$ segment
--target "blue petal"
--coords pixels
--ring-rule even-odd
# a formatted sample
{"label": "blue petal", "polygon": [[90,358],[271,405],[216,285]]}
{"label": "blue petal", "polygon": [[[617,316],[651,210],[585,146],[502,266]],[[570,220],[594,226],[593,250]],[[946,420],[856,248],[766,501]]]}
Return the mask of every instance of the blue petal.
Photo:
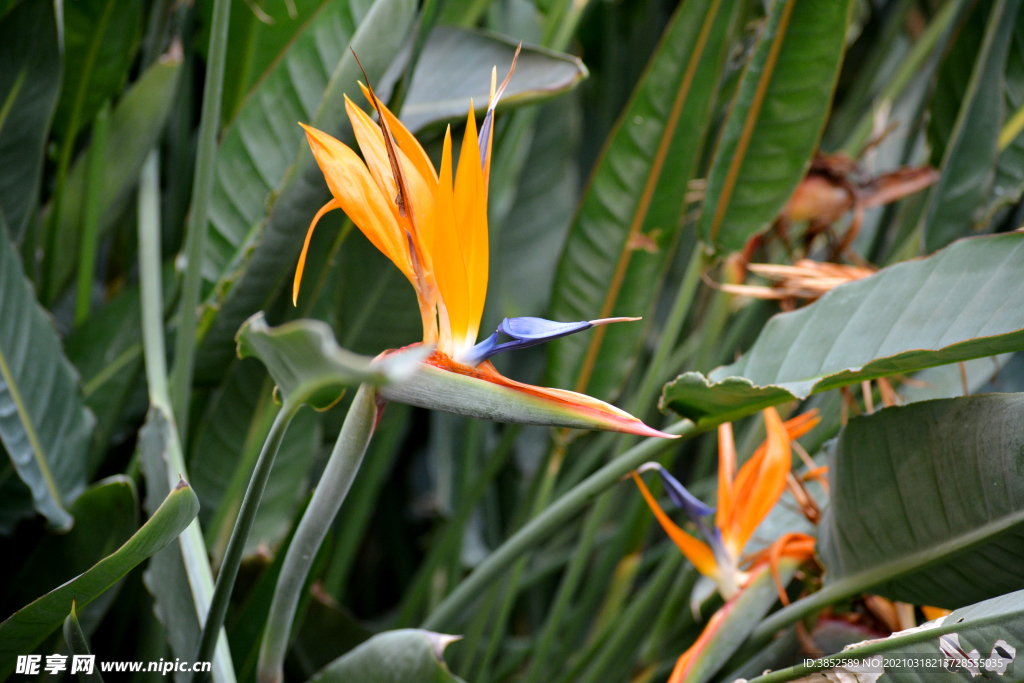
{"label": "blue petal", "polygon": [[562,323],[535,317],[519,317],[511,319],[505,318],[498,327],[498,331],[508,336],[521,341],[527,340],[540,342],[568,335],[591,328],[594,324],[589,321],[585,321],[569,323]]}
{"label": "blue petal", "polygon": [[[466,363],[474,366],[492,356],[502,352],[530,347],[554,339],[589,329],[594,326],[623,321],[639,320],[639,318],[614,318],[568,323],[561,323],[535,317],[504,318],[495,333],[471,349],[462,360]],[[500,334],[511,338],[510,342],[497,343]]]}
{"label": "blue petal", "polygon": [[662,480],[668,496],[677,507],[684,510],[689,518],[696,523],[700,523],[704,517],[714,514],[715,510],[694,496],[672,475],[663,467],[658,466],[657,470]]}

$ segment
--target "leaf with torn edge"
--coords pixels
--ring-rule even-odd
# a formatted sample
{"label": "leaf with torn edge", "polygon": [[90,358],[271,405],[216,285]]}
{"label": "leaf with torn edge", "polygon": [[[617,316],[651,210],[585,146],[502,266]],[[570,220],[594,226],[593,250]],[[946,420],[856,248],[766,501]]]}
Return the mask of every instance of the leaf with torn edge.
{"label": "leaf with torn edge", "polygon": [[707,378],[698,373],[687,373],[665,386],[660,405],[700,424],[738,419],[764,407],[875,378],[1024,349],[1024,232],[959,240],[928,258],[897,263],[872,276],[834,288],[815,303],[793,312],[778,314],[767,323],[752,348],[736,363],[713,370]]}

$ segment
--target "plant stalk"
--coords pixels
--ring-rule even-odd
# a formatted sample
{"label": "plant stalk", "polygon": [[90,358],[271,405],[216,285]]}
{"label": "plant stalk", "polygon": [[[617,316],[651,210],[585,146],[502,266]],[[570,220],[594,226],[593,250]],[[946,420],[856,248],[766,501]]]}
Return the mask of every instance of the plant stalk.
{"label": "plant stalk", "polygon": [[283,663],[301,591],[313,561],[352,484],[375,428],[378,416],[377,393],[373,386],[365,384],[360,386],[347,415],[331,456],[288,548],[275,590],[260,651],[257,672],[257,683],[280,683],[283,679]]}
{"label": "plant stalk", "polygon": [[[289,424],[301,405],[300,401],[287,400],[276,417],[260,454],[241,505],[218,575],[195,661],[200,662],[209,660],[215,648],[217,637],[225,618],[231,594],[243,555],[244,549],[256,517],[259,504],[265,490],[275,459]],[[209,674],[202,672],[192,678],[198,683],[208,680]]]}
{"label": "plant stalk", "polygon": [[186,260],[172,377],[170,389],[175,418],[181,441],[187,443],[188,421],[196,341],[197,311],[200,295],[202,263],[208,225],[207,216],[213,182],[224,77],[230,13],[230,0],[215,0],[202,105],[195,173],[192,194],[192,205],[188,223],[185,250]]}
{"label": "plant stalk", "polygon": [[[649,437],[600,469],[546,508],[493,552],[430,614],[421,627],[428,630],[441,631],[466,609],[518,558],[559,530],[599,494],[615,484],[626,474],[644,462],[678,444],[676,440]],[[689,438],[717,426],[710,423],[699,427],[685,418],[662,430],[667,433]]]}

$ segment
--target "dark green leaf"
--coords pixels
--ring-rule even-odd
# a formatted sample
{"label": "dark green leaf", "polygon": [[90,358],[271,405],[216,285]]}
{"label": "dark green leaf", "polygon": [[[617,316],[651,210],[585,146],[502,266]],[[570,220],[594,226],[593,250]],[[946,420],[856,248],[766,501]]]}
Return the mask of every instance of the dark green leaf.
{"label": "dark green leaf", "polygon": [[17,655],[30,652],[63,623],[73,600],[83,608],[141,562],[174,540],[197,515],[199,507],[198,500],[190,487],[183,482],[176,487],[148,521],[126,543],[82,574],[34,601],[0,624],[0,677],[5,678],[13,672]]}
{"label": "dark green leaf", "polygon": [[0,320],[4,321],[0,329],[0,438],[18,474],[32,491],[35,508],[55,527],[67,530],[74,520],[64,509],[85,487],[89,443],[95,420],[83,402],[77,373],[64,355],[60,340],[46,311],[37,303],[33,288],[23,273],[21,261],[0,215]]}
{"label": "dark green leaf", "polygon": [[451,674],[443,659],[444,649],[455,637],[414,629],[404,629],[379,634],[330,664],[310,679],[310,683],[346,683],[350,681],[358,681],[368,683],[460,683],[461,679]]}
{"label": "dark green leaf", "polygon": [[[5,601],[6,612],[13,612],[85,571],[125,543],[138,528],[138,503],[134,483],[123,476],[116,476],[89,487],[68,509],[76,518],[76,525],[66,534],[46,536],[34,550],[21,564],[10,585]],[[95,627],[117,592],[109,591],[90,606],[79,605],[88,631]]]}
{"label": "dark green leaf", "polygon": [[39,201],[39,183],[48,131],[60,91],[62,65],[53,3],[41,0],[23,3],[0,20],[0,158],[5,159],[0,169],[0,209],[15,240],[20,240],[31,215]]}
{"label": "dark green leaf", "polygon": [[[977,657],[981,660],[977,673],[961,666],[939,673],[934,668],[894,667],[884,671],[883,680],[895,683],[918,683],[935,680],[970,681],[979,675],[985,680],[1014,680],[1019,677],[1021,648],[1020,634],[1024,631],[1024,590],[958,609],[951,614],[911,630],[896,633],[889,637],[867,641],[843,650],[836,658],[846,660],[882,655],[885,659],[926,658],[949,662],[957,656],[956,648],[972,658]],[[830,657],[809,666],[798,666],[752,678],[751,683],[779,683],[792,680],[843,680],[843,675],[854,681],[852,671],[832,668],[839,663]],[[814,679],[801,678],[819,670]],[[1001,670],[1000,661],[1010,663],[1009,667]]]}
{"label": "dark green leaf", "polygon": [[285,398],[293,397],[316,408],[326,408],[337,402],[346,387],[367,382],[376,384],[405,380],[417,372],[421,360],[430,353],[430,348],[421,348],[375,360],[352,353],[338,346],[330,326],[321,321],[305,319],[291,322],[272,328],[267,324],[261,311],[247,321],[238,332],[238,354],[240,358],[255,357],[260,358]]}
{"label": "dark green leaf", "polygon": [[345,30],[340,16],[322,15],[283,60],[243,110],[220,147],[210,211],[211,228],[203,267],[204,280],[215,284],[200,319],[198,334],[202,340],[196,357],[198,378],[220,377],[233,351],[231,341],[245,319],[268,305],[287,274],[294,268],[304,235],[314,214],[331,196],[297,122],[301,120],[351,143],[352,134],[344,112],[343,93],[357,93],[361,72],[348,47],[355,49],[372,83],[376,83],[401,48],[416,11],[413,0],[386,0],[375,3],[354,34],[350,22]]}
{"label": "dark green leaf", "polygon": [[805,174],[822,132],[842,61],[851,2],[835,0],[778,0],[773,6],[753,55],[741,79],[735,99],[723,128],[709,173],[698,231],[702,238],[726,250],[740,250],[750,237],[767,229]]}
{"label": "dark green leaf", "polygon": [[993,181],[998,153],[998,137],[1003,118],[1004,90],[1004,72],[1019,3],[1006,0],[997,0],[989,14],[985,35],[975,61],[973,71],[942,159],[940,179],[931,190],[923,221],[926,252],[930,253],[969,233],[974,221],[979,219]]}
{"label": "dark green leaf", "polygon": [[105,100],[119,95],[125,83],[140,40],[143,4],[132,0],[93,0],[71,2],[64,4],[64,82],[53,125],[54,136],[62,139],[70,135],[75,137],[85,124],[92,121]]}
{"label": "dark green leaf", "polygon": [[[119,100],[110,117],[108,143],[102,164],[104,176],[100,199],[100,221],[97,238],[101,241],[127,207],[137,183],[143,163],[162,133],[174,100],[181,63],[181,55],[172,51],[148,69]],[[82,154],[76,161],[69,174],[59,219],[55,224],[57,252],[51,255],[53,262],[48,291],[59,294],[73,273],[79,257],[80,227],[86,187],[87,154]]]}
{"label": "dark green leaf", "polygon": [[89,473],[95,472],[101,463],[104,452],[117,426],[130,393],[136,385],[141,373],[143,360],[140,301],[138,288],[133,286],[124,289],[100,310],[94,313],[80,326],[75,328],[65,340],[65,347],[69,358],[82,377],[85,402],[97,418]]}
{"label": "dark green leaf", "polygon": [[[77,616],[75,603],[73,600],[71,610],[64,622],[63,632],[65,641],[72,656],[90,656],[91,652],[87,640]],[[78,680],[82,683],[102,683],[103,679],[99,672],[99,668],[93,663],[91,672],[78,671]],[[69,671],[74,671],[73,664]]]}
{"label": "dark green leaf", "polygon": [[[508,71],[518,42],[499,34],[440,26],[432,32],[418,63],[410,89],[401,112],[401,120],[413,132],[432,124],[465,117],[472,101],[479,115],[487,109],[491,72],[496,66],[499,80]],[[505,108],[550,98],[575,87],[588,73],[581,60],[573,56],[536,46],[524,46],[517,62],[516,71],[501,100]]]}
{"label": "dark green leaf", "polygon": [[[822,521],[818,552],[826,568],[826,590],[848,594],[867,590],[899,601],[954,608],[1024,587],[1024,569],[1013,559],[1024,538],[1024,430],[1019,419],[1024,403],[1023,394],[992,394],[917,403],[850,420],[830,454],[831,503]],[[985,577],[983,581],[964,581],[963,576]]]}
{"label": "dark green leaf", "polygon": [[[556,273],[550,317],[565,321],[648,314],[656,298],[658,282],[676,241],[686,204],[684,199],[714,103],[737,3],[732,0],[687,0],[676,12],[594,170]],[[635,358],[646,327],[635,323],[601,328],[589,334],[562,338],[551,344],[549,371],[550,384],[585,391],[600,398],[608,398],[618,387]]]}
{"label": "dark green leaf", "polygon": [[698,373],[686,373],[665,387],[661,405],[699,423],[709,419],[734,419],[765,407],[869,379],[1024,349],[1024,232],[961,240],[926,259],[895,264],[866,279],[838,286],[814,303],[794,312],[778,314],[768,322],[755,344],[738,362],[712,371],[707,379]]}
{"label": "dark green leaf", "polygon": [[[991,193],[985,217],[992,217],[999,208],[1018,202],[1024,192],[1024,136],[1018,134],[1014,139],[1007,141],[1000,139],[1000,151]],[[1014,34],[1011,43],[1004,76],[1005,93],[1004,110],[1007,120],[1024,106],[1024,14],[1018,13]]]}

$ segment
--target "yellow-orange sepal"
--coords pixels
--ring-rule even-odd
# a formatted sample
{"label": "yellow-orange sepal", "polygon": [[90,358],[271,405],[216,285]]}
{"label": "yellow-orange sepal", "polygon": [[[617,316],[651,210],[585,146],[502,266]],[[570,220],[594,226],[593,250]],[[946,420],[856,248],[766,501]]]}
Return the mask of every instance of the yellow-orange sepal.
{"label": "yellow-orange sepal", "polygon": [[697,570],[706,576],[715,579],[720,572],[712,550],[707,544],[689,535],[673,522],[659,505],[638,473],[634,470],[631,474],[642,495],[661,526],[683,554],[694,566]]}

